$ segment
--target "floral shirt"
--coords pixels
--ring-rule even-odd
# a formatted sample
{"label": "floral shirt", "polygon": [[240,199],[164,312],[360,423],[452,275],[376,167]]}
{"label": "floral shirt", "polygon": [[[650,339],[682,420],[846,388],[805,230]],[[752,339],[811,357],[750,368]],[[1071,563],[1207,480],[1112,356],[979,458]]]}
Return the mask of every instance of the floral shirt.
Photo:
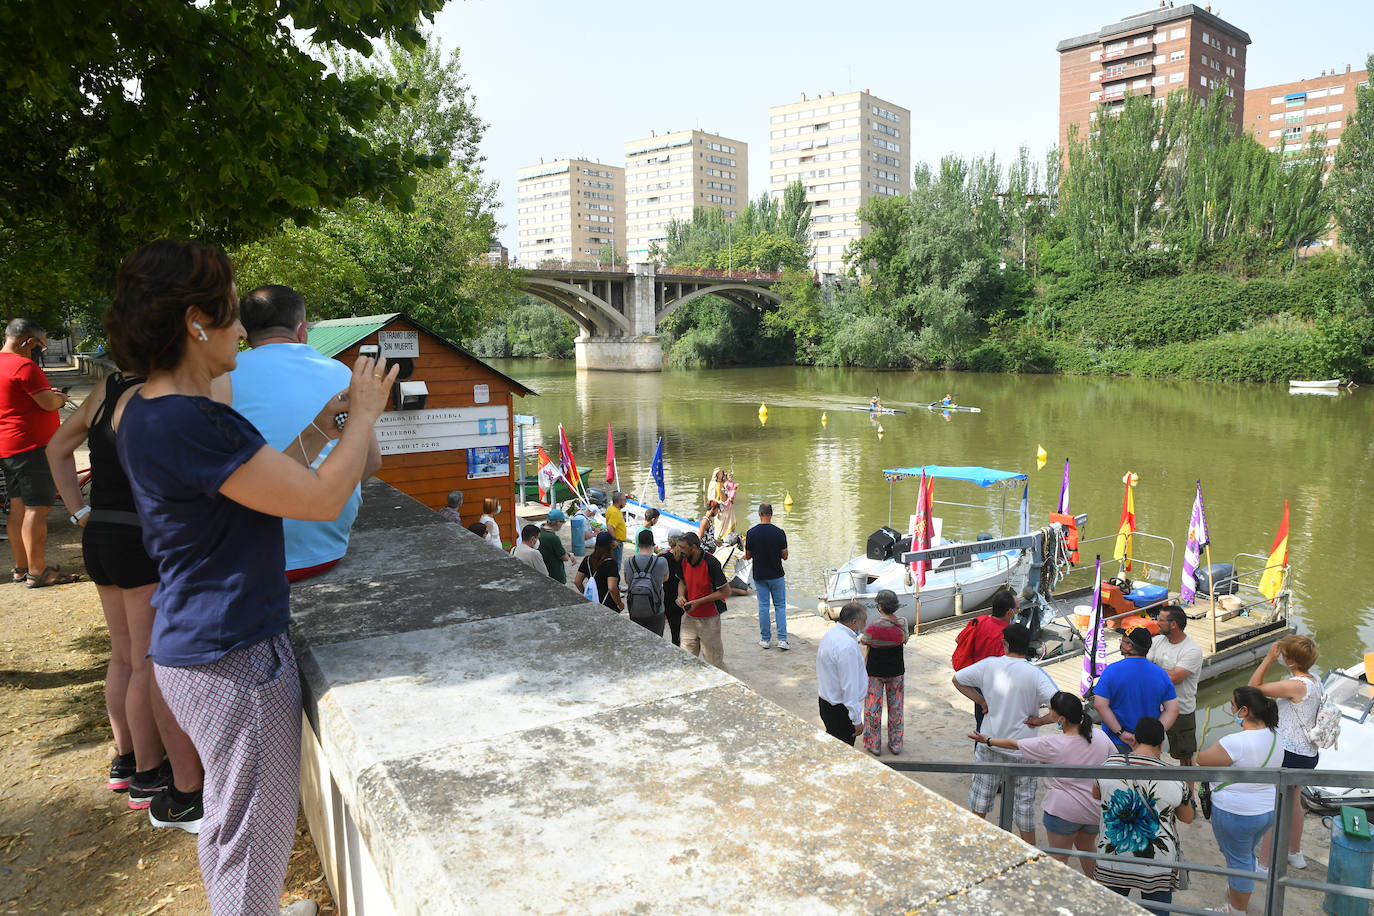
{"label": "floral shirt", "polygon": [[[1187,788],[1184,782],[1170,779],[1165,772],[1154,776],[1137,772],[1123,773],[1122,777],[1097,780],[1101,796],[1102,828],[1097,837],[1097,851],[1103,854],[1133,856],[1133,862],[1098,861],[1096,877],[1099,882],[1114,888],[1133,888],[1148,893],[1170,891],[1176,887],[1177,871],[1170,866],[1178,857],[1178,834],[1174,811],[1185,801]],[[1108,758],[1104,764],[1168,769],[1172,767],[1156,758],[1138,755],[1117,754]]]}

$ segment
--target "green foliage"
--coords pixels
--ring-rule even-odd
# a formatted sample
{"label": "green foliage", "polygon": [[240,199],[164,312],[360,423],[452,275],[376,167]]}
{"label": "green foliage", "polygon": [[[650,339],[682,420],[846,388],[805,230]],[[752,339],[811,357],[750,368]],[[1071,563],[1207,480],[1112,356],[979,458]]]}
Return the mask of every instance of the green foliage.
{"label": "green foliage", "polygon": [[665,320],[660,330],[663,335],[666,362],[681,367],[711,367],[768,364],[791,360],[785,341],[765,335],[761,329],[762,319],[758,312],[738,306],[714,296],[704,296],[681,307]]}
{"label": "green foliage", "polygon": [[[1330,186],[1337,200],[1336,217],[1340,227],[1342,242],[1348,246],[1358,268],[1355,278],[1367,308],[1374,306],[1374,85],[1367,85],[1356,89],[1356,106],[1343,131],[1330,178]],[[1374,70],[1374,53],[1366,61],[1369,68]]]}
{"label": "green foliage", "polygon": [[666,265],[680,267],[772,271],[805,269],[810,257],[807,230],[810,218],[810,205],[806,203],[804,189],[799,182],[787,189],[779,201],[770,201],[766,193],[747,205],[734,220],[728,219],[721,208],[695,208],[691,221],[672,220],[666,228],[666,244],[660,253]]}
{"label": "green foliage", "polygon": [[558,359],[571,359],[574,354],[574,345],[577,329],[572,321],[552,306],[542,300],[527,295],[521,297],[510,309],[496,314],[478,336],[466,342],[465,346],[478,356],[488,358],[514,357],[519,358],[548,357]]}

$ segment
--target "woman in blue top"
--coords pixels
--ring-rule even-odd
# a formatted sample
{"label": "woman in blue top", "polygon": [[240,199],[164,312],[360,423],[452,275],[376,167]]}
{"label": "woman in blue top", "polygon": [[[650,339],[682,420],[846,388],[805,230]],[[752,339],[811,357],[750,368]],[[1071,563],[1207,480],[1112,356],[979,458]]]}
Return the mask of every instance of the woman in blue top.
{"label": "woman in blue top", "polygon": [[[361,477],[373,423],[382,411],[397,369],[383,375],[370,357],[357,360],[348,392],[331,401],[297,441],[301,456],[274,451],[240,414],[210,398],[210,380],[234,368],[242,338],[232,266],[220,250],[199,243],[162,240],[143,246],[120,265],[115,299],[106,316],[107,336],[120,363],[148,379],[114,417],[120,458],[130,482],[148,554],[158,561],[159,584],[151,602],[157,609],[150,649],[156,680],[176,718],[190,736],[205,765],[204,816],[197,845],[202,873],[213,914],[277,914],[298,811],[301,702],[296,664],[286,632],[290,612],[281,517],[324,521],[337,517]],[[340,442],[315,472],[302,464],[341,428]]]}

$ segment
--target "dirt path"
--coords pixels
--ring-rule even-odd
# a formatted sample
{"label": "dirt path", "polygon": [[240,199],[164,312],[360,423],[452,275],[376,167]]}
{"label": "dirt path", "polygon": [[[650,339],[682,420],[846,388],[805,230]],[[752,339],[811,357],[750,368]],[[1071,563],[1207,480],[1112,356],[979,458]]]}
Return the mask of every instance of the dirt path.
{"label": "dirt path", "polygon": [[[6,913],[83,914],[209,914],[199,873],[195,837],[178,830],[152,828],[143,812],[130,811],[125,797],[104,787],[113,746],[105,710],[103,684],[109,642],[95,587],[88,582],[35,590],[8,583],[8,574],[0,584],[0,776],[0,909]],[[325,914],[335,912],[313,844],[301,819],[283,901],[313,896]],[[49,517],[48,563],[83,571],[78,533],[59,506]],[[73,395],[84,396],[77,375],[59,370],[48,372],[55,385],[75,384]],[[0,544],[5,571],[11,566],[7,544]]]}

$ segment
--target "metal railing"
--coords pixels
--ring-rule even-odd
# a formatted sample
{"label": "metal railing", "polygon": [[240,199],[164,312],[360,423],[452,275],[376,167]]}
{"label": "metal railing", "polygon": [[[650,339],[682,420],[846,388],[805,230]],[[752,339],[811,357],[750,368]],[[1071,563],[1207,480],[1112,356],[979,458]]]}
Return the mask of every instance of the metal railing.
{"label": "metal railing", "polygon": [[[1282,916],[1286,890],[1293,889],[1332,893],[1374,901],[1374,889],[1287,877],[1287,841],[1292,821],[1290,798],[1305,785],[1316,782],[1313,774],[1320,771],[1322,784],[1341,787],[1374,789],[1374,772],[1296,769],[1178,766],[1159,767],[1079,766],[1013,763],[945,762],[893,760],[884,762],[892,769],[905,772],[967,775],[980,773],[998,776],[1002,782],[998,824],[1003,830],[1013,832],[1015,792],[1006,790],[1013,777],[1121,778],[1123,773],[1139,774],[1141,781],[1223,782],[1272,784],[1276,787],[1274,819],[1267,875],[1259,872],[1180,861],[1171,864],[1175,869],[1219,876],[1248,878],[1265,884],[1263,913],[1267,916]],[[1101,861],[1140,862],[1135,857],[1082,852],[1076,849],[1059,849],[1036,845],[1044,852]],[[1206,911],[1177,904],[1150,901],[1147,906],[1172,912],[1205,916]]]}

